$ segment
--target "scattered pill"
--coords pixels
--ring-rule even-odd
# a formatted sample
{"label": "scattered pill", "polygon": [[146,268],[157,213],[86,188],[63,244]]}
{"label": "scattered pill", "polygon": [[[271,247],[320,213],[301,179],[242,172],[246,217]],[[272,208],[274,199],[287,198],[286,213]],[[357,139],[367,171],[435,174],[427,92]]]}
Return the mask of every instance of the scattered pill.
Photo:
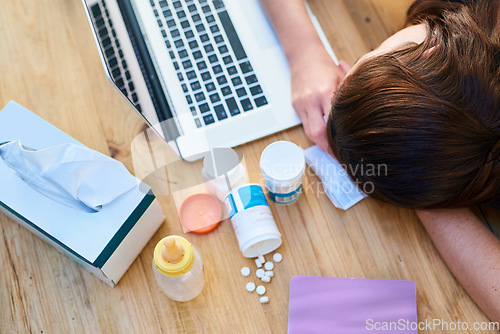
{"label": "scattered pill", "polygon": [[258,287],[257,285],[256,291],[259,295],[263,295],[266,291],[266,289],[263,285],[259,285]]}
{"label": "scattered pill", "polygon": [[272,270],[271,271],[267,271],[265,272],[265,276],[272,277],[274,276],[274,274]]}
{"label": "scattered pill", "polygon": [[255,289],[255,284],[252,282],[248,282],[246,285],[246,290],[250,292],[253,292]]}
{"label": "scattered pill", "polygon": [[267,271],[268,269],[268,271],[273,269],[274,267],[274,266],[273,262],[269,261],[265,263],[264,266]]}
{"label": "scattered pill", "polygon": [[261,296],[263,297],[260,297],[260,303],[268,303],[269,301],[269,297],[265,296]]}
{"label": "scattered pill", "polygon": [[262,267],[262,263],[258,258],[254,260],[256,261],[255,262],[258,268],[261,268]]}
{"label": "scattered pill", "polygon": [[263,255],[259,255],[258,258],[261,263],[265,263],[266,262],[264,256]]}
{"label": "scattered pill", "polygon": [[268,283],[271,281],[271,277],[267,276],[263,276],[261,279],[263,282]]}
{"label": "scattered pill", "polygon": [[247,277],[245,276],[249,276],[250,272],[251,272],[249,268],[248,267],[245,267],[241,268],[241,275]]}
{"label": "scattered pill", "polygon": [[262,278],[264,276],[265,272],[265,270],[261,268],[262,269],[257,269],[256,274],[256,275],[258,278]]}
{"label": "scattered pill", "polygon": [[281,262],[282,260],[282,255],[279,253],[275,253],[273,256],[274,263],[275,262]]}

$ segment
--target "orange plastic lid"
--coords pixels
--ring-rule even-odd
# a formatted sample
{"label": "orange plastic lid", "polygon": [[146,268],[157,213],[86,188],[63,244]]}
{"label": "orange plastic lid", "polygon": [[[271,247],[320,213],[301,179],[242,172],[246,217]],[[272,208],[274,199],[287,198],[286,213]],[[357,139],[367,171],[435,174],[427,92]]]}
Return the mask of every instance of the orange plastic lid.
{"label": "orange plastic lid", "polygon": [[191,196],[184,200],[180,208],[179,213],[180,219],[184,229],[196,233],[207,233],[215,229],[220,223],[222,215],[222,208],[218,199],[210,194],[200,193]]}

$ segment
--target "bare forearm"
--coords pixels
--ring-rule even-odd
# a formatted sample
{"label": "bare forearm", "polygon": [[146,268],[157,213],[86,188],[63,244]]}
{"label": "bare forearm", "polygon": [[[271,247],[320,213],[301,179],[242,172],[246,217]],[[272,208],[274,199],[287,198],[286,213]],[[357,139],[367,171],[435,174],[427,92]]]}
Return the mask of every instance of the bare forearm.
{"label": "bare forearm", "polygon": [[289,61],[292,62],[303,54],[305,48],[313,48],[324,49],[320,39],[312,23],[305,6],[304,0],[260,0],[261,3],[277,34],[281,44]]}
{"label": "bare forearm", "polygon": [[346,73],[345,66],[341,67],[336,65],[326,50],[312,22],[305,5],[304,0],[260,0],[268,17],[273,25],[289,63],[292,82],[291,88],[292,92],[292,105],[300,118],[306,135],[316,144],[327,152],[331,152],[328,142],[326,124],[324,118],[330,112],[332,97]]}
{"label": "bare forearm", "polygon": [[453,210],[431,211],[417,211],[417,214],[441,255],[457,279],[482,310],[494,321],[500,321],[500,240],[487,229],[469,209],[455,209]]}

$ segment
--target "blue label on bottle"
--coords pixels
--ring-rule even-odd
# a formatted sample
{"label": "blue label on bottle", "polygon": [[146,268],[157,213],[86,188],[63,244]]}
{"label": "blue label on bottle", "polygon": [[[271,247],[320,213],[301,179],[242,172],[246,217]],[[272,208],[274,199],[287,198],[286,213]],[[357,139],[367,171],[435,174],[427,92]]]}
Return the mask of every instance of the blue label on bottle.
{"label": "blue label on bottle", "polygon": [[242,187],[238,189],[238,193],[240,197],[243,208],[246,209],[257,206],[268,206],[267,200],[264,193],[262,189],[259,185],[247,185],[249,186]]}
{"label": "blue label on bottle", "polygon": [[229,210],[229,215],[231,219],[238,211],[233,197],[232,194],[228,194],[226,198],[226,206]]}
{"label": "blue label on bottle", "polygon": [[278,193],[274,193],[270,191],[268,192],[269,194],[270,199],[275,202],[281,204],[289,204],[297,200],[299,197],[302,191],[302,185],[300,185],[297,189],[291,192],[284,194]]}

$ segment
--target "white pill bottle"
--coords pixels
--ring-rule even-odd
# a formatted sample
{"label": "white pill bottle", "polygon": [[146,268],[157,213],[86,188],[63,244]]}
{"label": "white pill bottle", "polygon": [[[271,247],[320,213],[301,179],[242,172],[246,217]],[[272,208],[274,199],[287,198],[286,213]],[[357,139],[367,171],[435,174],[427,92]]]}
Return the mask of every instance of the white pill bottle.
{"label": "white pill bottle", "polygon": [[225,202],[241,251],[245,257],[250,258],[256,257],[270,253],[279,247],[282,242],[281,235],[274,220],[263,190],[261,186],[257,184],[247,184],[232,190],[226,197]]}
{"label": "white pill bottle", "polygon": [[262,153],[260,160],[260,165],[261,171],[265,178],[269,196],[272,201],[279,204],[289,204],[295,202],[300,196],[302,192],[302,181],[305,168],[305,158],[302,148],[291,142],[285,141],[277,141],[266,147]]}
{"label": "white pill bottle", "polygon": [[154,250],[153,265],[153,272],[158,284],[169,298],[181,302],[189,301],[199,295],[203,288],[205,283],[203,264],[202,258],[189,241],[182,237],[178,236],[167,236],[158,242]]}

